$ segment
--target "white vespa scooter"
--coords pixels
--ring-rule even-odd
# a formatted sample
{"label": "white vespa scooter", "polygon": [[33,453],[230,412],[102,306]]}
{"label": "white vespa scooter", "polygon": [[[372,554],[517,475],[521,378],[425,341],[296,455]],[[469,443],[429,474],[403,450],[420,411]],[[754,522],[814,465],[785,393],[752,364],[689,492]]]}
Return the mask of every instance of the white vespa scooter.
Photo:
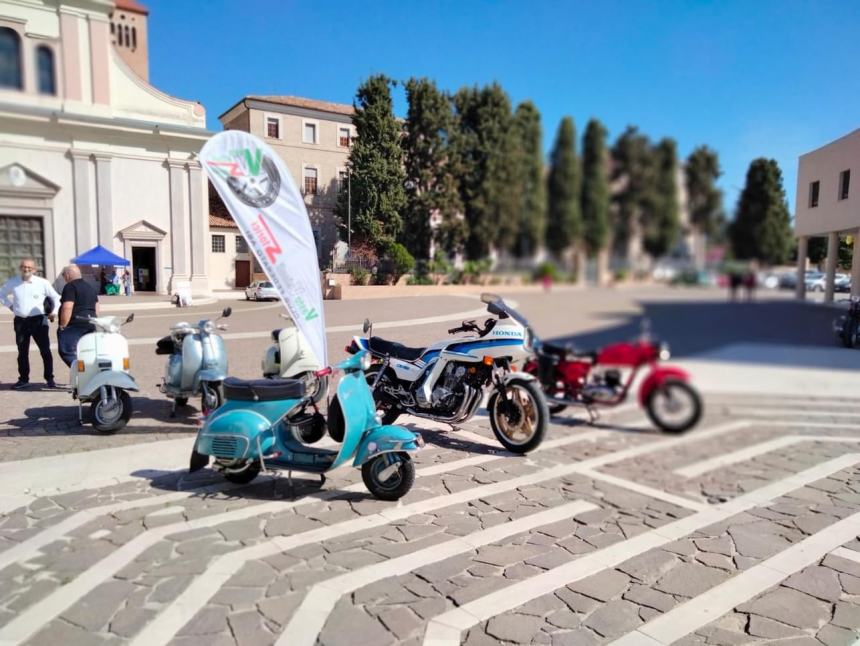
{"label": "white vespa scooter", "polygon": [[71,367],[70,384],[73,398],[79,401],[79,420],[83,423],[83,403],[91,403],[90,420],[97,432],[105,434],[113,433],[125,426],[132,413],[132,406],[129,391],[139,391],[139,387],[129,372],[130,364],[128,343],[121,331],[121,327],[135,319],[131,313],[121,325],[114,316],[94,317],[85,319],[94,329],[80,338],[77,347],[77,356]]}
{"label": "white vespa scooter", "polygon": [[299,379],[305,382],[306,392],[316,404],[326,397],[328,385],[328,377],[320,377],[315,374],[323,368],[308,341],[287,315],[280,314],[286,320],[285,327],[273,330],[271,334],[273,343],[267,350],[262,361],[263,376],[267,378],[284,379]]}

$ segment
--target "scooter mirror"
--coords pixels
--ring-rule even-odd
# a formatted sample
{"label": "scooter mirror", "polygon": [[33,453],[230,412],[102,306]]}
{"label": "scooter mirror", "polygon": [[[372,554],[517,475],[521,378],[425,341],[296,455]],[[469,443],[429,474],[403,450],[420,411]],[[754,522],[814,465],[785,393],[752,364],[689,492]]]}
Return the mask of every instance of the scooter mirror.
{"label": "scooter mirror", "polygon": [[230,307],[226,307],[222,312],[222,318],[226,318],[231,316],[232,312],[232,308]]}
{"label": "scooter mirror", "polygon": [[501,300],[499,296],[495,294],[489,293],[482,293],[480,298],[483,303],[488,304]]}
{"label": "scooter mirror", "polygon": [[129,314],[125,322],[125,323],[129,323],[133,321],[135,316],[134,313],[130,313],[132,314]]}
{"label": "scooter mirror", "polygon": [[371,323],[370,319],[366,318],[364,321],[363,326],[363,333],[366,334],[369,332],[372,327],[372,323]]}

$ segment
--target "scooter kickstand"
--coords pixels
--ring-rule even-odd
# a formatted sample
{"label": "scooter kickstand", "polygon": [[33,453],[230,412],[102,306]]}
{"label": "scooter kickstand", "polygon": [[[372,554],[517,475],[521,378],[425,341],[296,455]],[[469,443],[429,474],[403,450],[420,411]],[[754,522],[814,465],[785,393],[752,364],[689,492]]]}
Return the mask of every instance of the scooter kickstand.
{"label": "scooter kickstand", "polygon": [[326,475],[322,473],[318,475],[320,475],[320,488],[322,488],[325,486],[326,480]]}
{"label": "scooter kickstand", "polygon": [[590,420],[589,423],[592,424],[596,423],[600,417],[599,412],[592,406],[587,406],[586,409],[589,415]]}

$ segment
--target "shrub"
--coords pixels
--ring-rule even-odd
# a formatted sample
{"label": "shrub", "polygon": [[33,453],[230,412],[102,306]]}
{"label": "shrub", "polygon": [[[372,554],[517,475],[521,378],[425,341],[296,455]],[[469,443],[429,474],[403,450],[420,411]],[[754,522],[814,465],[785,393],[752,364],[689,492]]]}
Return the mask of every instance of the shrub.
{"label": "shrub", "polygon": [[363,267],[359,266],[353,266],[349,271],[351,278],[352,284],[357,285],[366,285],[368,281],[370,274],[368,270]]}
{"label": "shrub", "polygon": [[389,245],[387,249],[387,255],[391,265],[391,272],[394,284],[404,275],[410,272],[415,265],[415,259],[402,244],[394,242]]}
{"label": "shrub", "polygon": [[550,262],[542,262],[535,270],[534,277],[537,281],[545,278],[549,278],[554,281],[558,280],[558,270],[554,263]]}

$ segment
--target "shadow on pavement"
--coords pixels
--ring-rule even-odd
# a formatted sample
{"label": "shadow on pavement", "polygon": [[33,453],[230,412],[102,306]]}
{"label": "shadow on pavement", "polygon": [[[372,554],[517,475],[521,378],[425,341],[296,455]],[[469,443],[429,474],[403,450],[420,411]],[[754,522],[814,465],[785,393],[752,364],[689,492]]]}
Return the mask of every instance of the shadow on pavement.
{"label": "shadow on pavement", "polygon": [[[748,351],[739,356],[725,356],[724,360],[780,365],[827,368],[833,366],[834,357],[851,351],[837,346],[832,327],[833,321],[839,314],[837,310],[805,303],[786,301],[732,302],[713,301],[639,301],[643,313],[628,315],[618,324],[600,330],[559,338],[559,342],[568,341],[584,351],[611,343],[633,339],[641,335],[643,318],[649,320],[651,336],[669,343],[674,357],[685,358],[713,353],[716,361],[722,357],[717,351],[728,346],[746,344],[805,347],[808,351],[787,357],[764,352],[759,356]],[[860,352],[856,363],[860,368]],[[853,363],[853,355],[845,360]]]}

